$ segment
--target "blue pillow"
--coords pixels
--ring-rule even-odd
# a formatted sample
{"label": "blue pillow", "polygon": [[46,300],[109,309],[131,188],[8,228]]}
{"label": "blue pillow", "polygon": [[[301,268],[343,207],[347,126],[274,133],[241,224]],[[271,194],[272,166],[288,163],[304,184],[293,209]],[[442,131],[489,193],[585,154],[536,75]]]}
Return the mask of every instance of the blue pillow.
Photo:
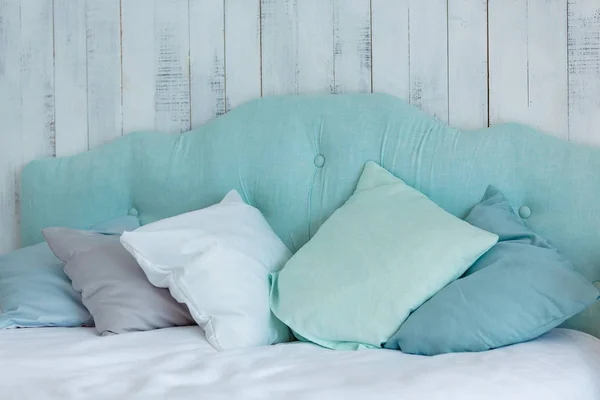
{"label": "blue pillow", "polygon": [[[82,305],[81,294],[73,289],[70,280],[63,271],[64,263],[55,256],[45,242],[20,249],[4,255],[0,255],[0,328],[35,327],[49,327],[53,326],[66,327],[89,325],[93,325],[93,321],[87,309]],[[95,226],[92,230],[107,234],[119,234],[126,230],[133,230],[139,227],[139,220],[135,217],[128,216],[109,221]]]}
{"label": "blue pillow", "polygon": [[443,353],[486,350],[530,340],[548,331],[597,301],[600,295],[598,289],[573,269],[571,263],[567,260],[543,238],[529,229],[511,207],[504,195],[493,186],[489,186],[482,201],[476,205],[465,220],[479,228],[495,233],[500,237],[498,243],[486,253],[459,279],[444,288],[413,312],[405,322],[384,346],[390,349],[398,349],[406,353],[426,355],[434,355]]}

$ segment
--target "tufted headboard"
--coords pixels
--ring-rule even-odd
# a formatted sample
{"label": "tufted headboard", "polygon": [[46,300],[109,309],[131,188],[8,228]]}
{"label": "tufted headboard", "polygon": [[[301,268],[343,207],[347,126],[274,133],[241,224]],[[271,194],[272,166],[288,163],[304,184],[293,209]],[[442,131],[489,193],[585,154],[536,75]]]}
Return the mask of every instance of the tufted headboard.
{"label": "tufted headboard", "polygon": [[[524,126],[509,124],[476,131],[465,131],[449,127],[401,100],[387,95],[339,95],[271,97],[253,101],[193,131],[178,135],[147,132],[131,134],[84,154],[66,158],[38,160],[27,166],[22,175],[22,243],[27,245],[42,241],[41,229],[50,226],[87,227],[110,218],[127,214],[138,214],[143,224],[216,203],[229,189],[236,188],[249,203],[260,209],[285,243],[293,250],[301,248],[336,208],[343,204],[353,191],[366,160],[375,160],[453,214],[463,217],[482,196],[488,184],[495,184],[511,201],[513,206],[534,230],[545,236],[571,259],[577,269],[592,282],[600,279],[600,206],[600,150],[562,141]],[[600,305],[569,321],[571,325],[600,336]]]}

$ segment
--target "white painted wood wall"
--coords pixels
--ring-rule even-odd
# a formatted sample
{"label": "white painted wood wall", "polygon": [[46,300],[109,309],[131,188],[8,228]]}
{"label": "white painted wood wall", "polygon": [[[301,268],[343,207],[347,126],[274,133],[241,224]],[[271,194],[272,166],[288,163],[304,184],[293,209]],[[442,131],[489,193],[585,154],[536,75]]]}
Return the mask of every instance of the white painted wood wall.
{"label": "white painted wood wall", "polygon": [[440,119],[458,127],[476,128],[507,121],[523,122],[570,140],[600,145],[600,0],[86,0],[0,0],[0,254],[18,246],[19,173],[24,164],[35,158],[76,154],[134,130],[153,129],[170,132],[186,131],[255,97],[286,93],[388,92],[402,97]]}

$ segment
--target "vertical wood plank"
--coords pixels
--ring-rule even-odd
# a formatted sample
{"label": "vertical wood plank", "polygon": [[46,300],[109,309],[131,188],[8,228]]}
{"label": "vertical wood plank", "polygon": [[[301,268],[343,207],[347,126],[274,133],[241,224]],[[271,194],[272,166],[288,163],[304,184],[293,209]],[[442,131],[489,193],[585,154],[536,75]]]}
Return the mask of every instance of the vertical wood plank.
{"label": "vertical wood plank", "polygon": [[26,2],[27,6],[21,9],[21,37],[22,93],[21,97],[24,108],[24,117],[22,121],[22,129],[23,145],[20,150],[23,158],[23,165],[34,159],[55,155],[54,89],[53,58],[53,15],[52,3],[45,0],[31,0]]}
{"label": "vertical wood plank", "polygon": [[122,135],[121,85],[120,0],[87,0],[87,13],[86,17],[87,31],[87,86],[88,108],[88,126],[89,148],[94,147],[112,140]]}
{"label": "vertical wood plank", "polygon": [[53,35],[52,4],[44,0],[33,0],[26,2],[15,0],[1,0],[0,5],[0,119],[2,123],[0,134],[0,254],[9,251],[19,246],[20,195],[20,173],[23,166],[34,159],[52,156],[55,151],[54,122]]}
{"label": "vertical wood plank", "polygon": [[373,91],[391,94],[408,101],[410,92],[409,51],[409,0],[372,0],[372,53]]}
{"label": "vertical wood plank", "polygon": [[600,141],[600,9],[600,3],[595,1],[577,0],[568,0],[568,61],[569,97],[569,136],[571,140],[599,145]]}
{"label": "vertical wood plank", "polygon": [[489,63],[490,105],[489,116],[491,125],[499,123],[526,119],[526,110],[528,106],[528,70],[527,39],[527,0],[513,0],[505,1],[489,0]]}
{"label": "vertical wood plank", "polygon": [[88,150],[88,112],[87,89],[87,50],[86,1],[54,0],[54,50],[55,104],[56,156],[66,156]]}
{"label": "vertical wood plank", "polygon": [[123,133],[127,134],[133,131],[150,130],[155,130],[156,109],[155,104],[156,83],[155,46],[154,34],[155,0],[122,0],[122,94],[123,126]]}
{"label": "vertical wood plank", "polygon": [[298,36],[298,94],[315,93],[326,94],[334,92],[334,61],[333,0],[311,0],[297,3]]}
{"label": "vertical wood plank", "polygon": [[[21,159],[16,166],[14,213],[20,223],[20,191],[21,169],[30,161],[55,155],[54,83],[53,64],[53,12],[52,3],[45,0],[32,0],[21,3],[21,114],[21,146],[11,150],[15,156],[20,153]],[[16,229],[15,234],[19,235],[21,229]]]}
{"label": "vertical wood plank", "polygon": [[156,91],[155,95],[156,107],[156,129],[167,132],[182,132],[190,129],[190,96],[189,73],[189,54],[190,48],[189,33],[189,5],[188,0],[155,0],[155,23]]}
{"label": "vertical wood plank", "polygon": [[16,208],[16,204],[18,200],[18,190],[16,176],[16,171],[20,163],[20,150],[22,146],[22,102],[21,37],[22,33],[21,24],[21,6],[19,0],[0,0],[0,119],[1,123],[0,132],[0,232],[0,254],[7,252],[17,247],[19,242],[18,235],[19,221]]}
{"label": "vertical wood plank", "polygon": [[313,0],[299,2],[292,0],[263,0],[261,7],[262,41],[262,87],[264,95],[285,94],[327,93],[333,92],[333,24],[332,0],[317,1]]}
{"label": "vertical wood plank", "polygon": [[513,121],[525,123],[557,136],[566,137],[568,130],[568,92],[566,46],[566,0],[513,0],[507,1],[489,0],[489,44],[490,62],[489,68],[490,124]]}
{"label": "vertical wood plank", "polygon": [[299,62],[298,52],[299,48],[298,28],[297,1],[293,0],[261,0],[262,69],[262,91],[265,96],[280,94],[295,94],[299,92],[298,86]]}
{"label": "vertical wood plank", "polygon": [[260,0],[225,0],[225,42],[226,64],[226,110],[234,108],[250,100],[261,96],[261,63],[260,14]]}
{"label": "vertical wood plank", "polygon": [[446,122],[448,121],[448,69],[447,24],[447,0],[432,0],[428,1],[410,0],[409,5],[409,15],[410,25],[409,29],[410,41],[409,45],[410,59],[410,102],[440,120]]}
{"label": "vertical wood plank", "polygon": [[448,0],[448,119],[450,124],[456,127],[472,129],[488,126],[487,47],[487,0]]}
{"label": "vertical wood plank", "polygon": [[[568,72],[567,49],[567,0],[528,0],[528,32],[529,88],[529,113],[528,123],[544,131],[566,139],[568,135]],[[551,82],[551,87],[547,86]]]}
{"label": "vertical wood plank", "polygon": [[190,70],[191,80],[191,119],[193,128],[225,112],[225,82],[224,5],[223,1],[205,0],[190,0]]}
{"label": "vertical wood plank", "polygon": [[333,0],[334,48],[334,93],[361,92],[371,92],[371,63],[370,0]]}

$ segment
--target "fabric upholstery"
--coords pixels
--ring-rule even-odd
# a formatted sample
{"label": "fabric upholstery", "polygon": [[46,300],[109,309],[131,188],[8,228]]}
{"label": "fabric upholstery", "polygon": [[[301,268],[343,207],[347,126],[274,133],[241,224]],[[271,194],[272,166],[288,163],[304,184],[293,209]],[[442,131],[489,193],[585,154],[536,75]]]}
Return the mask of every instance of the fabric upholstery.
{"label": "fabric upholstery", "polygon": [[[600,206],[595,204],[600,192],[600,149],[569,143],[521,125],[509,124],[473,131],[452,128],[392,95],[361,95],[272,97],[252,101],[192,131],[177,135],[146,132],[131,134],[87,153],[68,158],[37,160],[26,167],[22,175],[22,242],[27,245],[42,241],[41,229],[50,226],[81,228],[129,212],[138,213],[142,224],[216,204],[230,189],[237,189],[247,202],[260,210],[278,235],[295,252],[312,237],[319,227],[353,192],[365,161],[374,160],[452,214],[464,218],[490,183],[495,185],[519,207],[527,206],[531,213],[525,221],[533,230],[551,241],[587,280],[600,281],[600,230]],[[571,326],[588,331],[600,331],[600,306],[584,312]]]}

